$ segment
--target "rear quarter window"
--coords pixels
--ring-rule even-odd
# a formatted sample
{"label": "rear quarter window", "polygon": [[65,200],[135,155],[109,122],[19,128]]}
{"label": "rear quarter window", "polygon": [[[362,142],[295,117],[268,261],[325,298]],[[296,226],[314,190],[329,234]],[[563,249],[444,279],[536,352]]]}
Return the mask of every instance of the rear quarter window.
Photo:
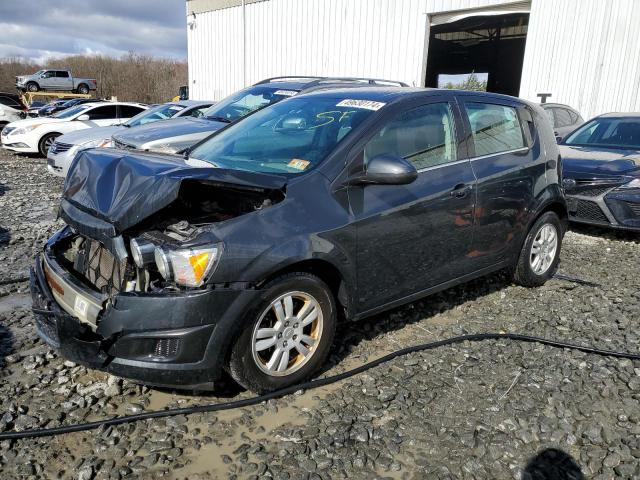
{"label": "rear quarter window", "polygon": [[475,148],[475,156],[482,156],[515,150],[526,147],[525,139],[516,109],[509,106],[494,104],[474,102],[467,102],[464,107],[471,127],[472,137]]}

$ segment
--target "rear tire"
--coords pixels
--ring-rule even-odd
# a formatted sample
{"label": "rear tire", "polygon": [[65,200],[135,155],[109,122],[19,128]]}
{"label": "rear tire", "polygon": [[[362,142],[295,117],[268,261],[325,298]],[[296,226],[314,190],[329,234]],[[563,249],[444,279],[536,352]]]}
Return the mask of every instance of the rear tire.
{"label": "rear tire", "polygon": [[26,86],[27,91],[32,92],[38,92],[39,90],[40,89],[38,84],[34,82],[29,82]]}
{"label": "rear tire", "polygon": [[563,233],[562,225],[558,216],[553,212],[546,212],[536,220],[531,228],[523,245],[514,274],[514,281],[518,284],[525,287],[539,287],[555,275],[558,267]]}
{"label": "rear tire", "polygon": [[80,84],[77,89],[77,92],[81,94],[88,94],[89,92],[89,87],[85,84]]}
{"label": "rear tire", "polygon": [[299,383],[307,379],[322,366],[328,356],[334,337],[337,319],[335,300],[328,286],[316,276],[306,273],[291,273],[276,278],[264,286],[260,298],[245,318],[242,331],[233,343],[227,368],[233,379],[245,388],[258,393],[276,390]]}
{"label": "rear tire", "polygon": [[58,133],[52,133],[46,135],[42,137],[38,145],[38,148],[40,155],[46,158],[50,147],[55,141],[56,138],[61,135]]}

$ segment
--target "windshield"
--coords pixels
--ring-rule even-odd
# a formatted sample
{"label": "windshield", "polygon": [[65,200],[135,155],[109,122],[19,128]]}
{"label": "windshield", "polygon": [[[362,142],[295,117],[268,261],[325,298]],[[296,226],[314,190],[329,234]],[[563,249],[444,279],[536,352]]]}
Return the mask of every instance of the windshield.
{"label": "windshield", "polygon": [[172,118],[185,108],[185,106],[173,104],[164,104],[144,111],[133,117],[125,123],[126,126],[133,127],[153,122]]}
{"label": "windshield", "polygon": [[56,113],[51,117],[55,118],[69,118],[74,116],[87,109],[88,107],[84,105],[77,105],[77,106],[66,109]]}
{"label": "windshield", "polygon": [[640,149],[640,117],[621,117],[617,118],[601,117],[592,120],[581,127],[566,138],[563,144],[577,146],[595,146],[609,148]]}
{"label": "windshield", "polygon": [[222,100],[205,111],[204,116],[210,119],[221,121],[233,122],[253,112],[292,96],[296,95],[298,91],[282,89],[273,86],[265,85],[260,85],[248,88]]}
{"label": "windshield", "polygon": [[351,101],[335,97],[331,98],[323,97],[301,97],[282,102],[265,109],[223,130],[190,152],[192,158],[210,162],[219,167],[265,173],[299,174],[310,170],[322,162],[348,134],[374,112],[370,109],[352,106],[359,103],[363,105],[371,102]]}

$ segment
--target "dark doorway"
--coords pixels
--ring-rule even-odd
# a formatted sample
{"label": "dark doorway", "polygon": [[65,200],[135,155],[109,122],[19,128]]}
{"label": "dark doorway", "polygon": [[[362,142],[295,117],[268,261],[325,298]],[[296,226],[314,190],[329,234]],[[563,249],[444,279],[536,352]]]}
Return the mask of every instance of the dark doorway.
{"label": "dark doorway", "polygon": [[427,60],[426,87],[437,87],[460,88],[459,84],[472,89],[506,94],[515,96],[519,94],[529,17],[528,13],[515,13],[502,15],[471,16],[455,22],[431,26]]}

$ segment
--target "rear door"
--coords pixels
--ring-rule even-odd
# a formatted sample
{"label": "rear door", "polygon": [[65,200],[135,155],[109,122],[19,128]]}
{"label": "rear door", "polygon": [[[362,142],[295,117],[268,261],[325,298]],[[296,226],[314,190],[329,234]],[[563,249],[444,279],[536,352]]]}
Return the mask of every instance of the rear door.
{"label": "rear door", "polygon": [[56,78],[55,76],[56,84],[56,88],[62,90],[66,90],[70,91],[73,90],[73,82],[71,77],[68,71],[58,70],[60,71],[56,71]]}
{"label": "rear door", "polygon": [[349,199],[355,219],[357,238],[357,300],[359,312],[364,312],[417,293],[466,273],[465,259],[470,251],[473,225],[473,208],[475,196],[475,178],[465,151],[460,142],[462,128],[452,96],[437,97],[395,115],[374,132],[357,158],[365,163],[377,155],[389,154],[402,157],[412,162],[418,171],[418,178],[409,185],[368,185],[349,188]]}
{"label": "rear door", "polygon": [[132,105],[118,105],[118,124],[122,123],[126,121],[140,113],[145,109]]}
{"label": "rear door", "polygon": [[527,227],[531,208],[535,201],[535,192],[546,186],[544,157],[530,111],[521,103],[501,98],[460,94],[458,97],[466,126],[469,132],[468,145],[472,168],[477,180],[477,199],[473,245],[470,256],[473,260],[474,270],[490,268],[502,263],[509,264],[518,252]]}
{"label": "rear door", "polygon": [[116,105],[104,105],[95,107],[85,113],[89,116],[89,126],[109,126],[121,123],[118,118]]}

